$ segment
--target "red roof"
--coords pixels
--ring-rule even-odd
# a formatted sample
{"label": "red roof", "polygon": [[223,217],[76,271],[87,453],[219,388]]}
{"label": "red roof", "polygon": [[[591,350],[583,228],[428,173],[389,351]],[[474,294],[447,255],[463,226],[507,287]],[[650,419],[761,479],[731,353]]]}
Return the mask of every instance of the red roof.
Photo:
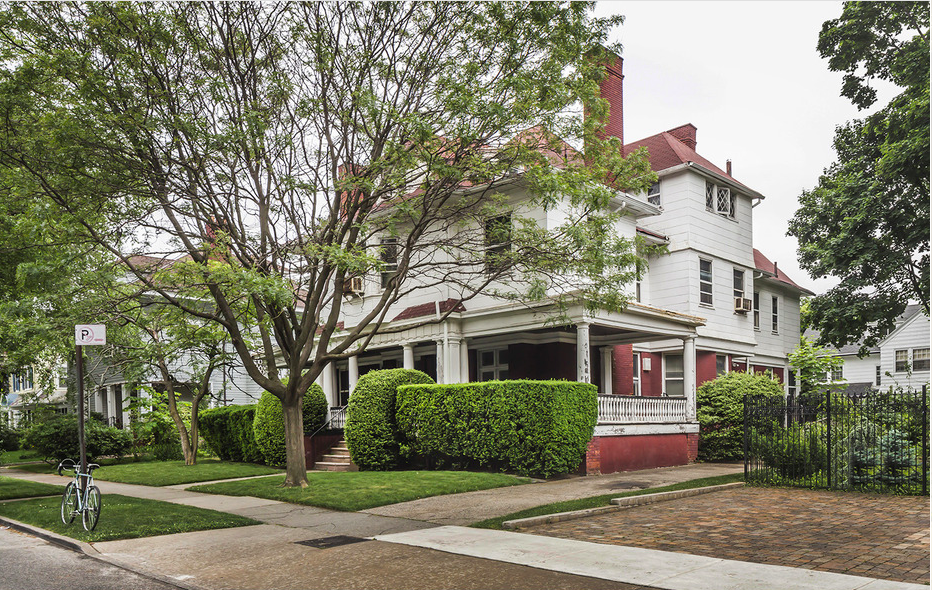
{"label": "red roof", "polygon": [[811,291],[798,285],[791,279],[778,267],[776,263],[772,262],[762,253],[754,247],[753,252],[755,268],[756,270],[765,272],[775,276],[773,278],[778,281],[789,285],[807,294],[814,295]]}
{"label": "red roof", "polygon": [[657,172],[690,162],[697,164],[707,169],[730,179],[741,186],[745,186],[731,176],[678,139],[669,130],[625,145],[624,152],[626,157],[635,150],[641,147],[647,147],[649,154],[649,159],[652,170]]}
{"label": "red roof", "polygon": [[[415,318],[435,314],[437,310],[437,306],[435,302],[430,302],[413,306],[407,308],[397,315],[392,321],[397,321]],[[461,312],[466,310],[461,301],[453,298],[450,298],[439,303],[439,309],[440,313],[445,313],[450,311]]]}

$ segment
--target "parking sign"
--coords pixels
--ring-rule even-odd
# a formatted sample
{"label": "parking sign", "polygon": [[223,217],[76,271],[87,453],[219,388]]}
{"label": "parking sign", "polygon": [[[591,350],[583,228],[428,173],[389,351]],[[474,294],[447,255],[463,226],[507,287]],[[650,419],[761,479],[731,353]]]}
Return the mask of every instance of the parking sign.
{"label": "parking sign", "polygon": [[75,344],[84,346],[87,345],[106,345],[106,325],[75,325]]}

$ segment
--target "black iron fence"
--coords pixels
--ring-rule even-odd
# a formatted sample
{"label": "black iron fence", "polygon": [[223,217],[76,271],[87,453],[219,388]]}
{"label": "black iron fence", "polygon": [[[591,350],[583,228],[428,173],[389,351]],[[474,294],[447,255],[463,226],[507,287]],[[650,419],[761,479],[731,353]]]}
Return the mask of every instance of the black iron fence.
{"label": "black iron fence", "polygon": [[829,489],[840,489],[927,495],[929,491],[929,438],[928,387],[923,387],[922,391],[892,390],[852,399],[838,392],[826,392],[804,402],[744,397],[744,435],[745,481],[752,485],[772,485]]}

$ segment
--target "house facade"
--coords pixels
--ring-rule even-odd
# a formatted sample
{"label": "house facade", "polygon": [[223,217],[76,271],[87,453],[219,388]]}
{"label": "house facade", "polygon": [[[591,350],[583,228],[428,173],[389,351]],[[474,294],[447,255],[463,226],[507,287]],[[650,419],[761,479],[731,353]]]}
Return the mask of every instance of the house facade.
{"label": "house facade", "polygon": [[[398,301],[386,316],[391,333],[377,334],[357,355],[328,367],[318,379],[333,409],[345,406],[360,375],[371,370],[400,367],[422,370],[441,383],[515,379],[563,379],[594,383],[601,394],[599,421],[586,464],[590,473],[685,463],[696,457],[698,438],[695,395],[697,386],[727,371],[769,372],[790,391],[793,385],[787,356],[799,343],[799,297],[811,293],[794,282],[753,245],[753,210],[765,197],[732,177],[729,162],[725,171],[696,153],[696,127],[688,124],[624,145],[626,153],[645,146],[659,181],[645,194],[617,193],[610,206],[625,213],[616,230],[624,237],[667,246],[665,254],[651,257],[648,272],[634,284],[617,286],[630,297],[624,312],[588,311],[584,300],[564,310],[562,324],[554,325],[548,303],[518,304],[481,294],[464,302],[457,290],[441,286]],[[555,228],[565,219],[565,210],[534,208],[519,181],[510,186],[502,188],[514,217],[533,219],[540,228]],[[344,325],[352,326],[382,293],[379,276],[364,277],[345,305]],[[620,136],[623,122],[621,58],[610,66],[601,93],[611,106],[608,127]]]}
{"label": "house facade", "polygon": [[[910,304],[896,320],[894,329],[881,340],[862,357],[858,356],[862,343],[858,342],[838,349],[829,348],[832,354],[842,359],[844,363],[827,379],[844,384],[846,394],[855,397],[865,396],[874,391],[882,391],[900,387],[918,390],[930,382],[930,322],[919,304]],[[809,329],[803,335],[812,341],[818,341],[819,331]]]}

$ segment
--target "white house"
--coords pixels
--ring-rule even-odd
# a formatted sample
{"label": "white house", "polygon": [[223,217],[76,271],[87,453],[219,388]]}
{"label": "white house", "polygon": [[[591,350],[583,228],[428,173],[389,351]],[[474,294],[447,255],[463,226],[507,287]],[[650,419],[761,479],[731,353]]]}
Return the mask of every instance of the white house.
{"label": "white house", "polygon": [[[894,329],[887,335],[863,357],[858,356],[862,342],[847,345],[839,349],[829,348],[832,353],[844,361],[843,365],[830,376],[832,380],[846,383],[846,394],[854,396],[862,396],[874,391],[897,387],[909,388],[917,390],[930,382],[930,319],[923,313],[920,305],[910,304],[896,320]],[[819,339],[819,331],[809,329],[804,335],[813,342]]]}
{"label": "white house", "polygon": [[[789,389],[792,382],[787,356],[799,342],[799,299],[810,292],[800,287],[753,246],[752,211],[765,197],[732,177],[730,162],[724,171],[696,153],[696,128],[689,124],[625,145],[626,153],[645,146],[659,181],[645,196],[617,192],[611,205],[626,214],[616,230],[624,236],[666,245],[669,253],[651,258],[649,272],[637,284],[617,286],[634,296],[624,312],[586,312],[583,300],[566,310],[570,321],[557,327],[548,321],[546,303],[528,306],[481,295],[463,302],[457,289],[442,287],[400,300],[387,314],[393,334],[377,334],[360,354],[328,367],[319,380],[333,408],[345,406],[359,376],[372,369],[401,367],[421,369],[442,383],[513,379],[567,379],[594,383],[601,393],[599,425],[590,448],[589,471],[607,471],[683,463],[695,458],[698,440],[695,399],[696,386],[729,370],[769,372]],[[563,221],[564,210],[534,208],[519,181],[502,188],[515,216],[534,220],[540,228],[554,228]],[[342,323],[351,327],[383,292],[379,276],[365,277],[350,296]],[[620,136],[623,122],[621,59],[617,58],[601,88],[610,105],[609,129]],[[453,311],[443,322],[423,325],[423,319]],[[515,223],[509,216],[495,222]]]}

